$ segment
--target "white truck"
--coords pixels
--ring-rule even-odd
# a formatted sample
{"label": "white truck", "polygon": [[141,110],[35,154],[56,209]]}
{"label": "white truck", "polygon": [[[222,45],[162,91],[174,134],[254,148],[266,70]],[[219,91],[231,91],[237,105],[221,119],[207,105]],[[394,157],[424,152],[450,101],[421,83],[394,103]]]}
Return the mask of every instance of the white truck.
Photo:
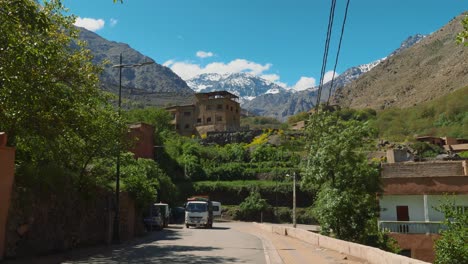
{"label": "white truck", "polygon": [[198,227],[212,228],[213,224],[213,206],[211,201],[206,197],[193,197],[188,199],[185,208],[185,223],[187,229],[191,226]]}

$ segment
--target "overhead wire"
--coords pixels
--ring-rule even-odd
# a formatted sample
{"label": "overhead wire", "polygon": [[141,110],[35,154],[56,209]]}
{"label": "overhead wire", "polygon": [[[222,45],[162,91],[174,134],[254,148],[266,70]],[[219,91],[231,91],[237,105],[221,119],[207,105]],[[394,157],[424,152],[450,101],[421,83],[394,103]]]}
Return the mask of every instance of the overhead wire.
{"label": "overhead wire", "polygon": [[339,58],[343,36],[347,18],[348,11],[350,0],[347,0],[346,9],[345,7],[345,12],[342,25],[340,37],[338,46],[336,58],[331,81],[330,89],[326,105],[328,106],[329,104],[330,99],[333,92],[333,87],[335,76],[337,66]]}
{"label": "overhead wire", "polygon": [[323,81],[325,73],[326,66],[328,58],[328,54],[332,32],[334,17],[336,2],[336,0],[332,0],[329,16],[327,32],[325,43],[323,58],[322,63],[322,67],[321,71],[320,82],[317,95],[316,108],[317,111],[320,103],[321,95],[321,94],[323,86]]}

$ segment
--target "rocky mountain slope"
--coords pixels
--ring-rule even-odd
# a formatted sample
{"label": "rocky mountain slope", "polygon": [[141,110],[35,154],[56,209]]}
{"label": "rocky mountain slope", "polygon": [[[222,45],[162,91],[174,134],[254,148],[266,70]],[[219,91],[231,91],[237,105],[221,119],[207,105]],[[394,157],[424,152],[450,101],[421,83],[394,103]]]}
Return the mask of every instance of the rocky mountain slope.
{"label": "rocky mountain slope", "polygon": [[[314,87],[306,90],[295,93],[287,92],[282,92],[272,95],[261,95],[248,102],[243,105],[244,108],[253,113],[266,116],[274,117],[284,122],[288,117],[298,113],[308,111],[315,106],[317,98],[317,91],[318,87]],[[368,72],[388,58],[386,57],[367,64],[360,65],[355,67],[351,67],[334,79],[333,84],[333,92],[341,88],[355,80],[365,73]],[[391,53],[388,57],[391,57],[401,52],[422,40],[428,35],[417,34],[409,37],[404,41],[402,43],[398,49]],[[324,84],[322,91],[321,101],[327,101],[331,90],[331,81]]]}
{"label": "rocky mountain slope", "polygon": [[[169,104],[185,102],[189,100],[193,92],[183,80],[170,69],[157,63],[133,68],[126,68],[122,70],[122,92],[124,99],[129,99],[137,104],[162,106]],[[103,89],[117,93],[119,82],[119,72],[117,68],[112,68],[112,65],[119,64],[119,57],[122,52],[123,58],[123,64],[133,64],[152,61],[152,59],[144,55],[133,49],[128,44],[109,41],[90,31],[80,27],[80,40],[85,41],[87,45],[94,57],[93,63],[101,63],[106,61],[110,62],[104,66],[104,70],[100,77]]]}
{"label": "rocky mountain slope", "polygon": [[468,85],[468,49],[462,45],[456,45],[455,40],[455,35],[463,29],[460,22],[463,15],[459,15],[445,26],[417,43],[411,47],[390,57],[352,83],[338,90],[334,100],[341,105],[356,108],[363,108],[368,107],[376,109],[382,109],[390,107],[408,107],[440,97]]}

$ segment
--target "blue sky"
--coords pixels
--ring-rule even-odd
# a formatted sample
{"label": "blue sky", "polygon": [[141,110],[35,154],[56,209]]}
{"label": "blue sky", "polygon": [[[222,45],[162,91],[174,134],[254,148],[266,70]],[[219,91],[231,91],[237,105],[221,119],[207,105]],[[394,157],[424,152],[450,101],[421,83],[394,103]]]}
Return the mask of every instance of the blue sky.
{"label": "blue sky", "polygon": [[[169,67],[185,80],[200,73],[215,72],[250,72],[290,88],[303,89],[319,83],[330,4],[331,0],[141,0],[124,0],[123,4],[115,3],[111,0],[63,0],[64,5],[69,8],[69,13],[78,16],[76,24],[86,27],[109,40],[127,43],[136,50]],[[464,11],[468,10],[468,0],[351,0],[350,4],[337,73],[341,73],[348,68],[373,61],[386,56],[398,47],[403,40],[416,33],[427,34],[434,32]],[[327,69],[329,77],[333,67],[346,0],[337,0],[333,35]]]}

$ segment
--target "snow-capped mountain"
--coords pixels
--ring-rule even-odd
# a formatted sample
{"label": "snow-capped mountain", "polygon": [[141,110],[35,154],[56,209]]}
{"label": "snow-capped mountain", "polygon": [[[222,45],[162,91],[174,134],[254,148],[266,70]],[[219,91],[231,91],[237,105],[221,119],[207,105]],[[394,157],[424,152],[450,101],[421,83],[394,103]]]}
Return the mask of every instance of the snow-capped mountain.
{"label": "snow-capped mountain", "polygon": [[225,90],[239,96],[241,103],[252,100],[258,96],[266,94],[275,94],[287,91],[284,88],[274,83],[251,74],[245,73],[228,73],[224,74],[210,73],[206,73],[197,76],[187,81],[188,86],[196,92],[208,92]]}

